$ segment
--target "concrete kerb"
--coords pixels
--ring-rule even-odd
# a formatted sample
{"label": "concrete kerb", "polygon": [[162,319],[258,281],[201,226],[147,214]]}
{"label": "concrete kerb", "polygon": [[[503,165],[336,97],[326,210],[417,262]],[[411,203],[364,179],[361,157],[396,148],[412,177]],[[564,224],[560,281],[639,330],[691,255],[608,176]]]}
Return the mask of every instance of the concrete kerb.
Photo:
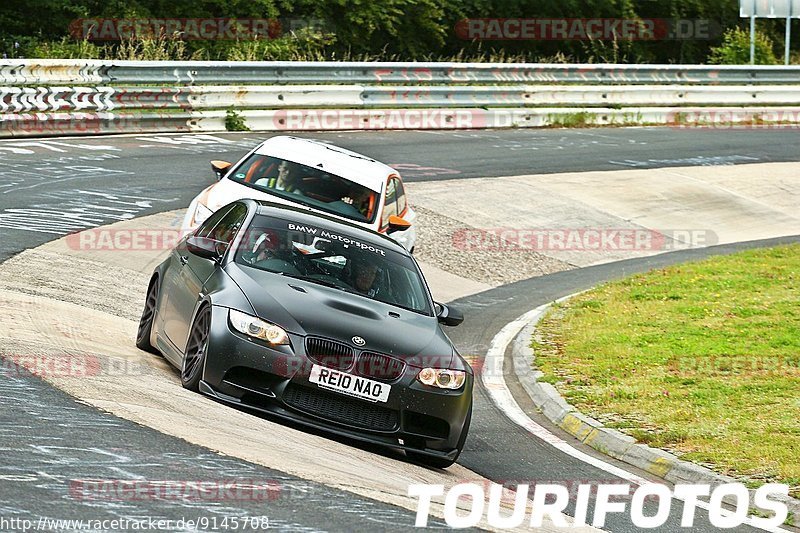
{"label": "concrete kerb", "polygon": [[[553,423],[583,443],[604,454],[645,471],[674,484],[707,484],[713,487],[724,484],[738,482],[735,478],[717,473],[705,467],[683,460],[668,452],[637,443],[634,438],[619,431],[606,427],[600,422],[582,413],[564,399],[553,385],[538,380],[543,374],[534,368],[535,355],[530,343],[537,325],[552,305],[568,300],[586,291],[581,291],[536,308],[529,321],[512,342],[511,354],[514,371],[521,385],[538,409]],[[793,525],[800,527],[800,500],[790,497],[771,497],[787,504]]]}

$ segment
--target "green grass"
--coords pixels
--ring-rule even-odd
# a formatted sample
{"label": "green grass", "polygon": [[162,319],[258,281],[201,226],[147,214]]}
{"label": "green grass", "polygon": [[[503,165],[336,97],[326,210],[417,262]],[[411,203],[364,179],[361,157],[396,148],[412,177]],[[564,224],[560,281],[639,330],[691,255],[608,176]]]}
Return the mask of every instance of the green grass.
{"label": "green grass", "polygon": [[545,380],[555,384],[568,401],[587,414],[650,445],[739,478],[753,485],[768,482],[789,483],[792,496],[800,496],[800,277],[800,246],[793,245],[736,254],[668,268],[606,284],[553,308],[540,324],[533,341],[537,367],[545,373]]}
{"label": "green grass", "polygon": [[585,111],[579,111],[579,112],[556,114],[549,115],[548,120],[550,124],[550,127],[559,128],[581,128],[593,126],[595,117],[590,113]]}

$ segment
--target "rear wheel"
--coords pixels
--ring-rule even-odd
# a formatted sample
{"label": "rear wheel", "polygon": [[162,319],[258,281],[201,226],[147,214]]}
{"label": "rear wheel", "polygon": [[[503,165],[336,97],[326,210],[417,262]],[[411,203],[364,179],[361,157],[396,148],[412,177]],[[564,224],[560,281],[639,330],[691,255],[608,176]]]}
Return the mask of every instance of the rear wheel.
{"label": "rear wheel", "polygon": [[199,389],[199,384],[201,380],[206,359],[210,328],[211,318],[211,311],[209,307],[204,307],[197,315],[192,326],[183,361],[181,371],[181,381],[184,388],[197,392]]}
{"label": "rear wheel", "polygon": [[152,345],[150,341],[153,323],[155,316],[159,285],[159,278],[155,277],[151,282],[147,294],[145,304],[137,331],[136,344],[137,348],[153,353],[159,353]]}
{"label": "rear wheel", "polygon": [[455,463],[463,449],[470,426],[472,414],[472,406],[470,406],[465,423],[460,436],[457,446],[457,452],[454,458],[450,459],[425,455],[417,452],[406,450],[406,455],[413,461],[426,466],[443,469],[451,466]]}

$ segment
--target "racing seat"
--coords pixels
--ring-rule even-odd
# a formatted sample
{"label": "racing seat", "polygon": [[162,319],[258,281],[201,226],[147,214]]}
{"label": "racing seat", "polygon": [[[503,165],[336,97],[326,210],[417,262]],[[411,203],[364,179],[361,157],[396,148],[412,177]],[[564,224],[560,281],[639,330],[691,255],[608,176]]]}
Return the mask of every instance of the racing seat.
{"label": "racing seat", "polygon": [[376,194],[372,192],[369,196],[369,201],[367,211],[365,215],[367,220],[371,220],[375,210],[376,200]]}
{"label": "racing seat", "polygon": [[252,183],[258,174],[262,176],[271,171],[275,165],[271,164],[263,173],[260,172],[268,160],[266,159],[261,159],[252,164],[248,170],[245,177],[244,182],[247,183]]}

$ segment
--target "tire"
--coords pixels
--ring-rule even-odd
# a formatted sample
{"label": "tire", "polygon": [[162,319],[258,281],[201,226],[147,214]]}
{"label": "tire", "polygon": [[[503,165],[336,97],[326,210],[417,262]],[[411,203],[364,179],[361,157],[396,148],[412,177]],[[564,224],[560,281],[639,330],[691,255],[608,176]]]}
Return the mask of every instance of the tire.
{"label": "tire", "polygon": [[152,346],[150,341],[153,323],[155,316],[159,285],[159,278],[155,277],[151,282],[148,290],[143,311],[138,328],[135,345],[140,349],[155,354],[159,354],[158,350]]}
{"label": "tire", "polygon": [[457,446],[457,453],[453,459],[449,459],[425,455],[417,452],[406,450],[406,455],[413,461],[423,465],[435,468],[444,469],[450,467],[455,463],[463,449],[470,426],[472,414],[472,406],[470,406],[465,424],[462,430]]}
{"label": "tire", "polygon": [[192,325],[181,369],[181,381],[184,388],[197,392],[199,391],[199,384],[202,378],[204,365],[206,361],[211,319],[211,307],[205,306],[198,313]]}

